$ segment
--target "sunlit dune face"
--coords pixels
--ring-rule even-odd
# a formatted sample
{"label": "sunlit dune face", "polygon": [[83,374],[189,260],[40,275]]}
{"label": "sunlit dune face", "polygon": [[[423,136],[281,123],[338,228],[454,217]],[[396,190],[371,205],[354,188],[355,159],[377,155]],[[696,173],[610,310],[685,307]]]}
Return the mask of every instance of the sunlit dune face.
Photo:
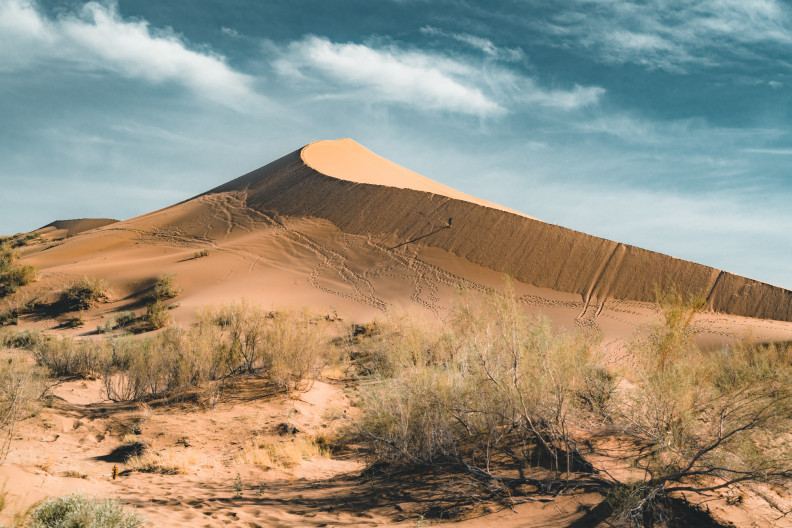
{"label": "sunlit dune face", "polygon": [[303,149],[301,155],[304,162],[313,169],[328,176],[359,183],[388,186],[427,192],[497,209],[527,217],[527,215],[500,205],[476,198],[434,181],[377,155],[351,139],[338,139],[340,140],[318,141],[310,144]]}

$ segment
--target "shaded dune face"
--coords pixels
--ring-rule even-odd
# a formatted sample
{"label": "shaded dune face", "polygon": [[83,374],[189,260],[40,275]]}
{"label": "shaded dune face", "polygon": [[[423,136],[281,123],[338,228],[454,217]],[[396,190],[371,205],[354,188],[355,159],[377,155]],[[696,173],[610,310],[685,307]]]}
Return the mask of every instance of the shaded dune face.
{"label": "shaded dune face", "polygon": [[[319,142],[294,152],[261,168],[205,193],[203,197],[226,193],[238,196],[248,207],[274,217],[313,217],[327,220],[346,233],[369,236],[393,249],[409,244],[438,248],[485,268],[508,274],[519,281],[538,287],[580,295],[586,305],[600,306],[608,299],[653,302],[656,287],[663,289],[674,285],[682,291],[703,292],[714,311],[746,317],[792,321],[792,292],[787,290],[702,265],[548,224],[457,192],[422,177],[410,179],[411,173],[381,158],[368,156],[359,149],[345,147],[343,139],[339,149],[361,157],[358,169],[349,180],[340,178],[339,167],[355,165],[354,157],[347,155],[342,164],[333,159],[335,142]],[[310,155],[314,145],[321,145],[320,151]]]}

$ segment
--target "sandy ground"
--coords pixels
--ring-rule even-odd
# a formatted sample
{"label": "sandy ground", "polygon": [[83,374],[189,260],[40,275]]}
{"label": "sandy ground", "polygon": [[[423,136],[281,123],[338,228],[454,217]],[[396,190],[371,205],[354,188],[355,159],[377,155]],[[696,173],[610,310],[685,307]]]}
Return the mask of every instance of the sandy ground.
{"label": "sandy ground", "polygon": [[[145,312],[144,297],[163,274],[173,274],[182,293],[171,303],[175,325],[191,325],[198,309],[244,299],[267,307],[310,306],[318,313],[340,317],[343,323],[372,321],[395,307],[443,322],[462,289],[484,293],[490,288],[503,289],[505,275],[513,276],[512,287],[528,313],[549,318],[556,328],[600,333],[604,363],[630,365],[627,343],[640,328],[659,317],[649,300],[654,286],[674,279],[681,289],[704,292],[712,306],[693,321],[702,345],[715,347],[738,339],[753,342],[792,341],[792,292],[688,262],[550,225],[458,192],[384,160],[349,140],[317,143],[207,193],[168,208],[122,222],[101,219],[57,222],[40,230],[42,241],[22,248],[22,263],[39,267],[40,279],[5,301],[1,309],[23,305],[32,299],[52,303],[67,282],[85,276],[105,279],[108,299],[83,314],[85,326],[71,330],[63,325],[77,314],[41,311],[21,317],[20,328],[37,328],[89,337],[110,317],[122,311]],[[270,394],[252,379],[214,406],[186,403],[137,407],[103,401],[98,381],[68,382],[56,388],[57,403],[21,424],[0,477],[7,485],[9,507],[0,516],[0,524],[39,499],[73,490],[117,497],[146,515],[155,526],[310,526],[421,525],[430,522],[437,497],[459,486],[439,479],[400,485],[361,476],[365,461],[354,452],[329,458],[315,457],[285,471],[238,463],[235,458],[246,440],[261,435],[275,442],[294,442],[275,433],[276,425],[289,422],[308,435],[339,426],[338,412],[351,411],[347,384],[339,380],[318,381],[310,392],[291,398]],[[493,504],[465,505],[462,526],[594,526],[600,496],[585,493],[505,508]],[[124,465],[110,456],[134,424],[156,451],[192,460],[183,474],[169,475],[133,472],[112,480],[112,465]],[[759,490],[748,495],[748,511],[716,500],[706,506],[743,526],[783,526],[762,509],[770,502],[786,503],[773,490]],[[244,486],[240,497],[232,487],[238,473]]]}
{"label": "sandy ground", "polygon": [[[441,499],[454,496],[460,486],[452,479],[421,476],[406,483],[375,475],[363,478],[364,460],[352,450],[329,457],[314,456],[291,468],[269,469],[239,462],[236,457],[245,441],[255,436],[286,444],[303,435],[311,435],[340,426],[344,412],[350,412],[347,381],[331,380],[316,382],[308,392],[289,396],[268,394],[261,381],[249,380],[227,392],[225,399],[210,409],[193,403],[139,405],[117,404],[103,400],[99,381],[71,381],[56,387],[57,402],[33,418],[23,421],[15,436],[6,465],[0,467],[0,482],[6,482],[7,506],[0,518],[2,524],[46,497],[81,491],[89,495],[113,497],[146,516],[151,526],[228,526],[261,527],[284,526],[410,526],[434,524],[441,507],[462,512],[460,526],[567,526],[583,517],[603,499],[596,494],[574,493],[552,501],[517,504],[510,509],[496,503],[472,504],[461,499],[458,506]],[[157,452],[170,452],[183,459],[189,453],[184,475],[131,472],[112,453],[133,430]],[[278,434],[278,425],[286,423],[299,429],[295,436]],[[115,464],[122,474],[114,480],[111,475]],[[233,487],[238,474],[242,482],[241,491]]]}

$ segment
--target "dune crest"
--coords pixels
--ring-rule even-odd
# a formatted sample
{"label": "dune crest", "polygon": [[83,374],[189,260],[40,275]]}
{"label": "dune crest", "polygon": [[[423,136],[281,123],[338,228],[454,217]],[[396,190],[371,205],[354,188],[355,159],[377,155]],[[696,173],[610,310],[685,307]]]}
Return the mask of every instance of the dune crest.
{"label": "dune crest", "polygon": [[430,179],[379,156],[353,140],[347,139],[316,141],[301,149],[301,157],[307,166],[322,174],[339,179],[354,182],[427,192],[492,208],[531,218],[525,214],[503,206],[474,197]]}
{"label": "dune crest", "polygon": [[540,221],[483,201],[464,199],[465,195],[384,160],[351,140],[315,142],[272,163],[206,193],[242,192],[248,207],[282,216],[315,217],[327,219],[344,232],[375,237],[393,249],[410,244],[439,248],[481,266],[510,275],[516,279],[534,286],[581,295],[586,306],[597,312],[607,299],[654,302],[655,289],[674,285],[683,291],[704,293],[714,311],[746,317],[792,321],[792,291],[706,266],[633,246],[615,242]]}

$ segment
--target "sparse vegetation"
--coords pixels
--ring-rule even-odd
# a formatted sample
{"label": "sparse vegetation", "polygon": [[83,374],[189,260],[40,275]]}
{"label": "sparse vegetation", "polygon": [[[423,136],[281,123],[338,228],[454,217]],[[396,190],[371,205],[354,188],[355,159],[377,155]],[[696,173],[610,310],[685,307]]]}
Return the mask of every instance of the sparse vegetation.
{"label": "sparse vegetation", "polygon": [[363,385],[361,393],[362,414],[357,426],[370,443],[377,460],[398,464],[454,464],[482,478],[510,483],[513,478],[495,471],[503,457],[525,469],[542,463],[555,475],[576,473],[583,465],[570,430],[580,410],[578,394],[586,390],[588,380],[596,375],[593,367],[590,340],[579,336],[554,334],[546,321],[527,318],[513,295],[494,295],[481,305],[469,297],[463,297],[450,332],[429,332],[416,325],[387,336],[374,347],[374,357],[385,356],[377,350],[393,350],[393,358],[366,362],[366,369],[377,382]]}
{"label": "sparse vegetation", "polygon": [[127,458],[126,463],[127,467],[135,471],[149,473],[172,474],[189,474],[196,466],[203,465],[207,465],[209,462],[206,457],[189,448],[184,449],[172,448],[168,448],[158,451],[151,449],[147,449],[140,454]]}
{"label": "sparse vegetation", "polygon": [[119,313],[115,316],[108,317],[104,324],[97,326],[97,332],[107,334],[117,329],[121,329],[129,327],[138,319],[134,312],[128,311]]}
{"label": "sparse vegetation", "polygon": [[169,274],[163,274],[159,281],[153,286],[146,298],[150,304],[163,301],[174,298],[181,293],[182,289],[174,284],[175,275]]}
{"label": "sparse vegetation", "polygon": [[34,357],[38,364],[48,369],[52,376],[60,378],[97,378],[103,373],[108,363],[112,362],[114,355],[114,346],[109,340],[76,340],[70,337],[60,338],[53,338],[31,343]]}
{"label": "sparse vegetation", "polygon": [[74,527],[97,528],[139,528],[144,525],[145,519],[137,513],[130,513],[124,512],[122,505],[116,500],[108,498],[104,499],[94,498],[77,493],[70,495],[48,499],[33,511],[28,523],[29,528],[55,528]]}
{"label": "sparse vegetation", "polygon": [[172,318],[168,311],[167,307],[159,300],[157,300],[147,306],[146,312],[142,318],[146,325],[147,329],[154,330],[163,328],[171,324]]}
{"label": "sparse vegetation", "polygon": [[[483,481],[513,490],[518,484],[529,484],[546,493],[580,485],[598,488],[608,497],[614,520],[636,526],[672,525],[675,513],[674,493],[698,494],[728,489],[745,482],[788,484],[792,481],[792,448],[785,440],[792,432],[792,350],[789,346],[733,346],[705,353],[693,342],[693,318],[705,303],[673,292],[659,298],[663,321],[645,330],[630,349],[640,364],[636,371],[619,376],[597,365],[592,338],[554,333],[544,321],[526,318],[512,295],[493,294],[482,306],[463,298],[445,332],[396,323],[381,323],[379,331],[353,345],[353,355],[369,381],[361,385],[360,414],[355,423],[355,437],[368,443],[374,462],[403,466],[428,465],[453,466]],[[629,478],[618,480],[592,462],[589,448],[581,448],[591,437],[612,438],[635,449],[627,455],[634,469]]]}
{"label": "sparse vegetation", "polygon": [[209,252],[210,253],[208,249],[204,249],[195,253],[194,254],[193,259],[197,259],[209,256]]}
{"label": "sparse vegetation", "polygon": [[99,302],[107,297],[107,285],[103,280],[85,276],[84,277],[73,281],[66,286],[61,293],[60,300],[66,312],[67,311],[87,310]]}
{"label": "sparse vegetation", "polygon": [[9,242],[5,242],[0,245],[0,297],[4,297],[13,294],[23,286],[31,283],[37,279],[38,271],[34,266],[16,266],[15,263],[19,256],[18,252]]}
{"label": "sparse vegetation", "polygon": [[0,358],[0,464],[5,460],[18,421],[36,413],[40,405],[39,400],[47,393],[43,381],[44,377],[37,367],[31,366],[23,355],[18,353],[11,353]]}
{"label": "sparse vegetation", "polygon": [[315,456],[330,457],[331,449],[324,440],[319,440],[315,437],[305,436],[298,436],[288,441],[273,441],[262,438],[254,438],[246,442],[236,458],[236,462],[256,465],[265,469],[289,469],[299,465],[303,461]]}

